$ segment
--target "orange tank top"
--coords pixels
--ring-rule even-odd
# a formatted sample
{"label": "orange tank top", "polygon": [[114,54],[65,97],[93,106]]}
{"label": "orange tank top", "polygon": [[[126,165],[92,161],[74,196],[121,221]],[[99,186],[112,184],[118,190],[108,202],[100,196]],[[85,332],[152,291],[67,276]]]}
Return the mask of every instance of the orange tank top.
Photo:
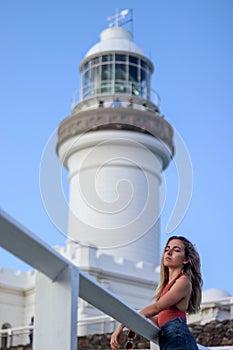
{"label": "orange tank top", "polygon": [[[186,313],[180,310],[175,306],[170,307],[158,313],[158,326],[161,328],[164,324],[173,319],[178,318],[182,318],[186,319]],[[166,285],[162,292],[160,296],[161,297],[167,293],[174,284],[178,278],[183,275],[182,274],[181,272],[178,276],[173,279],[170,283]]]}

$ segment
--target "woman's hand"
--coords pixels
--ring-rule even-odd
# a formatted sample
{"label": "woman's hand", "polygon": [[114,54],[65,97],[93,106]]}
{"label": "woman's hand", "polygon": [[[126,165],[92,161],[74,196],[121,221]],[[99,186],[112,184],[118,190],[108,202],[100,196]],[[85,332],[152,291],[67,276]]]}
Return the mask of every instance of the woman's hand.
{"label": "woman's hand", "polygon": [[110,343],[112,350],[117,350],[119,348],[121,335],[122,333],[122,331],[124,327],[121,323],[120,325],[118,325],[114,332],[112,334]]}

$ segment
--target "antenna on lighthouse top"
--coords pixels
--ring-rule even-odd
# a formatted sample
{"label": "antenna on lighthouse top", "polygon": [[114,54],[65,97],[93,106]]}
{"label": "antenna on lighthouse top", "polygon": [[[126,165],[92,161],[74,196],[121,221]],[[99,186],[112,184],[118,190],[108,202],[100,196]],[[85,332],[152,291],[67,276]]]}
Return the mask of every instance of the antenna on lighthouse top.
{"label": "antenna on lighthouse top", "polygon": [[126,14],[127,15],[129,11],[128,9],[123,10],[119,12],[118,8],[117,10],[116,8],[116,14],[112,16],[107,17],[108,22],[109,21],[113,21],[110,23],[109,22],[109,27],[119,27],[120,21],[125,18]]}
{"label": "antenna on lighthouse top", "polygon": [[130,22],[131,22],[131,32],[133,36],[133,9],[130,10],[130,19],[123,21],[125,17],[129,14],[129,10],[127,9],[123,10],[119,12],[119,11],[117,8],[116,11],[115,15],[107,17],[107,21],[113,21],[109,23],[109,27],[117,27],[122,26]]}

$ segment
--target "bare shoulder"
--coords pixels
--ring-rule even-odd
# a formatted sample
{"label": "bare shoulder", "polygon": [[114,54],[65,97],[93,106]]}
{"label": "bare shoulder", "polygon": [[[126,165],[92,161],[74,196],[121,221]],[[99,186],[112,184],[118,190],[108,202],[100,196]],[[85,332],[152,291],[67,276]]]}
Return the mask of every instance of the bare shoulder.
{"label": "bare shoulder", "polygon": [[183,274],[176,282],[178,282],[176,283],[182,285],[182,287],[186,287],[186,288],[190,289],[192,288],[192,284],[189,277],[188,276]]}
{"label": "bare shoulder", "polygon": [[186,290],[186,294],[190,294],[192,289],[192,282],[191,282],[189,277],[187,275],[183,275],[175,282],[177,282],[177,286],[179,286],[181,288]]}

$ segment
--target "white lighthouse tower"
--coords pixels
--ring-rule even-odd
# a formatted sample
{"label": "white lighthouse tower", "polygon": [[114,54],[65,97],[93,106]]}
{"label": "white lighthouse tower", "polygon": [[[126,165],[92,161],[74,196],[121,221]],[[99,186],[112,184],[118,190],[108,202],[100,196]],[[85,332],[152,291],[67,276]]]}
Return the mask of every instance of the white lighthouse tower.
{"label": "white lighthouse tower", "polygon": [[[100,33],[100,41],[91,47],[79,65],[81,77],[81,87],[78,101],[74,98],[71,115],[62,121],[58,130],[57,152],[62,163],[68,169],[70,186],[68,236],[70,240],[64,254],[72,255],[72,259],[82,268],[115,293],[136,308],[140,308],[150,301],[158,280],[157,268],[160,258],[160,221],[161,203],[160,188],[163,171],[169,163],[174,151],[173,142],[173,129],[160,113],[158,101],[151,87],[151,76],[153,72],[153,64],[133,41],[132,33],[120,26],[120,21],[127,11],[115,15],[114,24]],[[80,300],[79,310],[79,333],[84,334],[111,331],[108,320],[96,310]]]}

